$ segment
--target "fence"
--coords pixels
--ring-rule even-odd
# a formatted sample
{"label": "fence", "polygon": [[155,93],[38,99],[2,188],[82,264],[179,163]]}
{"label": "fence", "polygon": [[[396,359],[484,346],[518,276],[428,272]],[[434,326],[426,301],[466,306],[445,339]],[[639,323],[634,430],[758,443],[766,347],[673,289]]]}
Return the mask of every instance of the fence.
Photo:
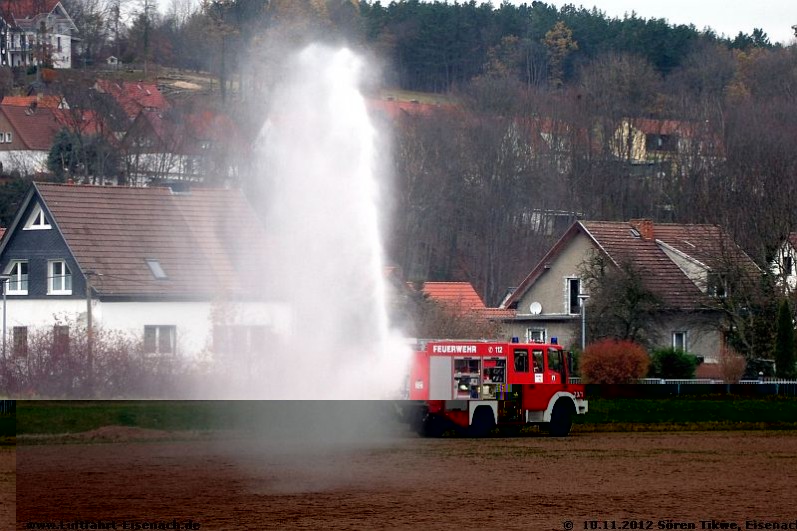
{"label": "fence", "polygon": [[[638,379],[636,384],[675,384],[679,385],[684,384],[705,384],[714,385],[718,384],[729,385],[723,379],[671,379],[649,378]],[[776,384],[797,385],[797,380],[793,380],[774,378],[763,378],[761,379],[742,380],[732,385],[763,384]],[[575,384],[581,384],[581,377],[570,377],[568,383]]]}
{"label": "fence", "polygon": [[[797,381],[772,378],[765,378],[758,380],[743,380],[737,383],[726,383],[721,380],[701,379],[668,379],[647,378],[638,380],[637,384],[625,385],[613,385],[587,384],[587,396],[613,398],[661,398],[671,396],[731,395],[748,397],[779,396],[797,397]],[[581,383],[581,378],[570,378],[570,383]]]}

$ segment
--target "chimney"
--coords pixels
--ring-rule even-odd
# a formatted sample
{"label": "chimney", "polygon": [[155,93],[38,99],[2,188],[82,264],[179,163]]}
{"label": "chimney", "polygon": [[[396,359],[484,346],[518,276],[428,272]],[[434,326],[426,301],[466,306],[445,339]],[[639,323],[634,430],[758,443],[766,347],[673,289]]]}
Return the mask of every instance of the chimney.
{"label": "chimney", "polygon": [[639,232],[640,236],[643,240],[654,240],[654,225],[651,219],[636,219],[630,221],[630,225]]}

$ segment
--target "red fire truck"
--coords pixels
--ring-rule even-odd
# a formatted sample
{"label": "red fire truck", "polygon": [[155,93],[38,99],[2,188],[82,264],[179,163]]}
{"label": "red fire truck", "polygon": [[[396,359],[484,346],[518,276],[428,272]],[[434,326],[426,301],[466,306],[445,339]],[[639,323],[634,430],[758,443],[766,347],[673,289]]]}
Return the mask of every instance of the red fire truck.
{"label": "red fire truck", "polygon": [[515,337],[511,342],[479,341],[428,341],[416,353],[410,370],[409,399],[417,401],[413,419],[419,432],[428,436],[439,436],[451,429],[465,431],[474,436],[483,436],[491,432],[495,426],[520,427],[527,425],[539,425],[553,436],[565,436],[570,432],[573,415],[586,414],[588,407],[583,385],[569,383],[571,364],[570,354],[556,344],[556,338],[551,338],[551,343],[520,343]]}

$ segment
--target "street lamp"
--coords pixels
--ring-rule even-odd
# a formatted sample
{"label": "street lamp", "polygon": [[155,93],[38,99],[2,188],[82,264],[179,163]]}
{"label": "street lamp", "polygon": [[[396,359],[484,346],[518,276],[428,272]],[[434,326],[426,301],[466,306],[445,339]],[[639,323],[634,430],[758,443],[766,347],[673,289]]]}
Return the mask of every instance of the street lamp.
{"label": "street lamp", "polygon": [[589,294],[579,293],[577,297],[578,297],[580,304],[582,322],[581,339],[581,349],[582,353],[585,349],[586,329],[586,300],[590,298]]}
{"label": "street lamp", "polygon": [[2,290],[3,298],[3,311],[2,328],[3,326],[2,335],[2,351],[3,361],[7,360],[6,359],[6,328],[6,301],[7,283],[13,277],[10,275],[0,275],[0,285]]}

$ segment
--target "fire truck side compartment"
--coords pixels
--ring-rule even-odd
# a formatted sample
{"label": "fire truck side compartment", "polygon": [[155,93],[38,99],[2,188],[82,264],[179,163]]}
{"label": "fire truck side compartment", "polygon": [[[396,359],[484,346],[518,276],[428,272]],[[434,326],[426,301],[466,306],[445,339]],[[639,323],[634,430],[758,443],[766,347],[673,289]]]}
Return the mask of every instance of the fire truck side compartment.
{"label": "fire truck side compartment", "polygon": [[429,370],[430,374],[429,379],[429,400],[452,400],[452,358],[449,356],[431,356],[430,361]]}

